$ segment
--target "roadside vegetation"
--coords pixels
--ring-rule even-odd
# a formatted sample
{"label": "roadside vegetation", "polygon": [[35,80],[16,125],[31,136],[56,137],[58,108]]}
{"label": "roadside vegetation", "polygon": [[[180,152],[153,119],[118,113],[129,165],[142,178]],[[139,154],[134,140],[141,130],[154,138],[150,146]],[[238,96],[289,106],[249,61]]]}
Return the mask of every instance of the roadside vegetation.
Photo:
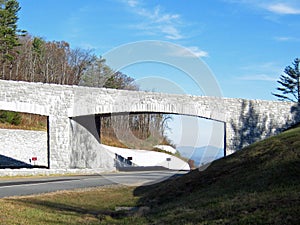
{"label": "roadside vegetation", "polygon": [[165,131],[169,129],[168,122],[172,119],[171,115],[167,114],[157,113],[131,113],[126,115],[120,114],[113,115],[109,114],[104,116],[100,118],[100,122],[101,128],[100,127],[101,134],[100,139],[101,143],[112,146],[124,148],[160,151],[152,146],[159,145],[169,145],[175,147],[165,134]]}
{"label": "roadside vegetation", "polygon": [[46,131],[47,129],[47,118],[46,116],[30,114],[26,113],[22,113],[10,111],[6,111],[0,110],[0,129],[16,129],[29,130],[33,130]]}
{"label": "roadside vegetation", "polygon": [[[137,187],[114,186],[107,188],[98,188],[86,190],[66,191],[43,195],[0,199],[0,224],[7,224],[295,224],[299,224],[300,196],[300,127],[296,127],[279,135],[251,145],[230,156],[215,161],[204,171],[195,170],[186,175],[149,186]],[[116,207],[123,206],[138,207],[133,210],[115,211]]]}

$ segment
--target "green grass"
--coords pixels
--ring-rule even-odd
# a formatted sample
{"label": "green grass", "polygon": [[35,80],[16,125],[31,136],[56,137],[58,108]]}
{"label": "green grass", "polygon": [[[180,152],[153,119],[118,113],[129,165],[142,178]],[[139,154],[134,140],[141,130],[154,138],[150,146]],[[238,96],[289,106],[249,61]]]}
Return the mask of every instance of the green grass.
{"label": "green grass", "polygon": [[[168,180],[164,182],[144,187],[122,187],[99,188],[82,191],[69,191],[37,196],[0,199],[0,224],[300,224],[300,128],[295,128],[276,136],[254,144],[232,155],[214,162],[204,171],[195,170],[184,176]],[[150,211],[145,214],[139,213],[117,212],[113,209],[117,206],[150,206]]]}
{"label": "green grass", "polygon": [[134,192],[141,197],[140,203],[151,205],[152,209],[149,219],[151,223],[158,224],[162,223],[173,224],[235,224],[300,224],[299,209],[300,211],[300,128],[296,128],[285,132],[280,135],[263,141],[250,146],[228,157],[216,161],[206,170],[202,172],[194,171],[183,177],[145,188],[139,188]]}
{"label": "green grass", "polygon": [[[135,224],[135,217],[129,217],[123,212],[115,212],[115,206],[133,206],[137,204],[138,198],[132,195],[132,187],[112,186],[111,187],[99,188],[94,188],[86,190],[69,191],[65,191],[49,194],[26,197],[20,197],[0,199],[0,224],[23,224],[21,225],[30,224]],[[139,221],[145,222],[142,218],[138,218]]]}

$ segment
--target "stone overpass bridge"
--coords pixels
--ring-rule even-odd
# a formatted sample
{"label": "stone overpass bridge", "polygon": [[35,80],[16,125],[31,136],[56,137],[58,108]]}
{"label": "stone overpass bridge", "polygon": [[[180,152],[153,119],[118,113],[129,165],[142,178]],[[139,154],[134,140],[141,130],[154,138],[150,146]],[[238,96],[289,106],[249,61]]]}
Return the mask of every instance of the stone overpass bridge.
{"label": "stone overpass bridge", "polygon": [[202,96],[194,96],[119,90],[49,84],[8,81],[0,80],[0,110],[6,110],[36,114],[48,116],[48,166],[53,169],[84,168],[103,168],[109,170],[114,167],[113,157],[99,145],[99,129],[95,122],[100,114],[115,113],[144,112],[179,114],[195,116],[218,121],[224,123],[224,141],[225,151],[227,155],[234,151],[254,142],[276,133],[300,121],[298,107],[291,103],[285,102],[254,100],[237,99]]}

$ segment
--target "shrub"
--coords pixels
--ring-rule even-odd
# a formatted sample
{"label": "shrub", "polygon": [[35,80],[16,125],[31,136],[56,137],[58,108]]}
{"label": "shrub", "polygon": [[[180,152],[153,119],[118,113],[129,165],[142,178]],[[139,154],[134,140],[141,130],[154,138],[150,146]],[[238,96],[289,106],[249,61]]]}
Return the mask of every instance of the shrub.
{"label": "shrub", "polygon": [[20,114],[21,113],[10,111],[5,111],[1,110],[0,113],[0,122],[3,123],[8,123],[14,125],[19,125],[21,122],[22,118]]}

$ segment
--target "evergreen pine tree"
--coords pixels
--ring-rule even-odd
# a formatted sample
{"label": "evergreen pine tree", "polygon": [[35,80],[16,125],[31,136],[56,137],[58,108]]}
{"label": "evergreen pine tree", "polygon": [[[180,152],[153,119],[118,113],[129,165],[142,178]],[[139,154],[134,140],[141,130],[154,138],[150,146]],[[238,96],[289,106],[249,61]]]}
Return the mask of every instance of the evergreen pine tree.
{"label": "evergreen pine tree", "polygon": [[284,74],[279,77],[281,78],[277,81],[281,86],[276,89],[281,92],[281,94],[275,93],[271,93],[275,96],[279,98],[279,100],[285,100],[300,103],[300,74],[299,67],[300,59],[296,58],[293,63],[293,67],[289,66],[285,67]]}
{"label": "evergreen pine tree", "polygon": [[1,73],[3,79],[8,79],[5,75],[7,67],[11,69],[12,63],[11,63],[14,59],[15,55],[17,52],[14,48],[20,45],[19,40],[19,34],[26,32],[22,31],[17,28],[18,15],[17,14],[20,9],[19,4],[16,0],[0,0],[0,57],[2,69]]}

